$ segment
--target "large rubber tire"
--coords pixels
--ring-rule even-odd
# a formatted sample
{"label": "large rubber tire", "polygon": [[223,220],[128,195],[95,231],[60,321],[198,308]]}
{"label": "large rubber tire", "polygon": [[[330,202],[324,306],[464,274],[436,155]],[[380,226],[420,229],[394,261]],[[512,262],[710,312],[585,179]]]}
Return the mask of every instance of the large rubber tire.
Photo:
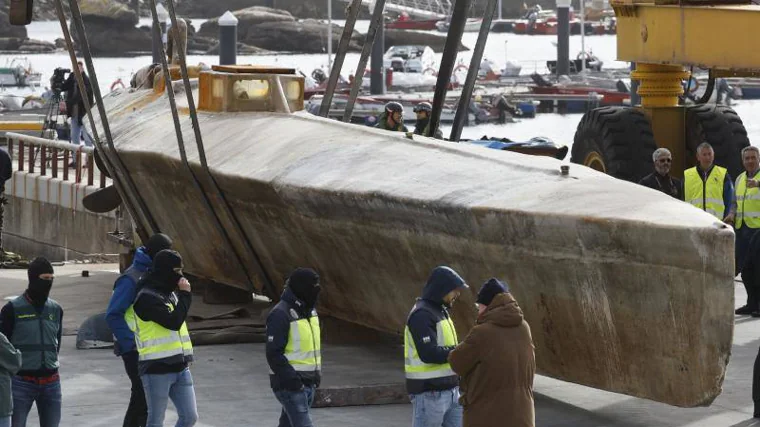
{"label": "large rubber tire", "polygon": [[629,107],[609,106],[595,109],[585,114],[579,124],[575,136],[571,154],[571,162],[582,164],[620,179],[636,182],[653,171],[652,155],[656,147],[650,120],[643,112]]}
{"label": "large rubber tire", "polygon": [[734,180],[744,171],[741,156],[741,150],[750,145],[746,130],[742,121],[734,110],[727,106],[711,104],[704,104],[687,107],[686,112],[686,147],[688,164],[693,166],[696,162],[696,147],[703,142],[711,143],[715,153],[715,164],[726,168]]}

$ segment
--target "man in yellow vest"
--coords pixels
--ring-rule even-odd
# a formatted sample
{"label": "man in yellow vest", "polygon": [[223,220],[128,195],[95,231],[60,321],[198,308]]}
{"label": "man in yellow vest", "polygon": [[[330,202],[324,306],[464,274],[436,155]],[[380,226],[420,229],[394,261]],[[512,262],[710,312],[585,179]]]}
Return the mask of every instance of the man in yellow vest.
{"label": "man in yellow vest", "polygon": [[319,276],[314,270],[307,268],[298,268],[292,272],[287,280],[280,300],[269,313],[266,322],[267,341],[266,348],[266,356],[270,371],[270,384],[276,397],[282,406],[278,427],[313,427],[309,412],[314,399],[315,390],[321,383],[321,337],[319,320],[315,308],[320,290]]}
{"label": "man in yellow vest", "polygon": [[190,283],[185,278],[182,271],[183,265],[181,256],[176,251],[165,249],[157,253],[153,260],[151,269],[138,283],[139,290],[133,307],[135,313],[133,326],[138,356],[138,368],[146,397],[148,412],[146,427],[162,427],[169,398],[174,403],[178,416],[176,427],[191,427],[197,422],[198,416],[193,381],[188,365],[193,361],[193,349],[185,320],[188,314],[192,298]]}
{"label": "man in yellow vest", "polygon": [[413,411],[413,427],[462,427],[463,410],[459,402],[459,379],[452,369],[448,361],[449,354],[458,343],[457,335],[448,310],[463,290],[469,288],[460,275],[449,267],[439,266],[432,271],[423,290],[422,297],[417,299],[408,317],[404,337],[406,389],[411,396]]}
{"label": "man in yellow vest", "polygon": [[714,164],[714,151],[709,143],[704,142],[697,147],[697,166],[690,168],[684,172],[684,200],[688,203],[711,214],[720,220],[733,225],[733,217],[731,210],[731,204],[733,192],[733,185],[732,180],[726,169]]}
{"label": "man in yellow vest", "polygon": [[760,316],[757,293],[750,277],[745,278],[743,271],[750,247],[750,243],[760,227],[760,186],[757,175],[760,170],[760,151],[757,147],[749,146],[742,149],[742,159],[745,170],[736,180],[736,194],[734,198],[732,211],[735,216],[736,242],[735,255],[736,265],[736,273],[741,274],[747,293],[747,304],[735,311],[736,315],[746,315],[755,312]]}

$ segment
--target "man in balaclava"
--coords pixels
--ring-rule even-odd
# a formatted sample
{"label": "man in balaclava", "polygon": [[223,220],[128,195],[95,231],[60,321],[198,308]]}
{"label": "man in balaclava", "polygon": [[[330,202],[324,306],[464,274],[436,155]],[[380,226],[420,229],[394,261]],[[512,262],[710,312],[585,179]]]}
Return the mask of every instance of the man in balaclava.
{"label": "man in balaclava", "polygon": [[131,382],[131,395],[122,427],[145,427],[147,418],[147,405],[141,380],[138,371],[138,355],[133,331],[129,324],[134,324],[134,312],[132,306],[138,290],[137,285],[142,276],[148,271],[157,253],[165,249],[172,249],[172,240],[165,234],[157,233],[150,237],[147,243],[136,250],[131,266],[115,281],[113,293],[106,312],[106,320],[115,338],[114,353],[122,358],[126,372]]}
{"label": "man in balaclava", "polygon": [[189,369],[189,364],[193,359],[193,351],[186,321],[192,298],[190,282],[184,277],[182,258],[178,252],[165,249],[158,252],[153,259],[151,270],[141,279],[138,285],[139,290],[134,304],[135,322],[135,339],[138,352],[138,371],[145,389],[148,412],[147,426],[162,426],[170,393],[178,415],[177,427],[192,427],[197,421],[198,417],[192,376]]}
{"label": "man in balaclava", "polygon": [[[315,391],[321,380],[321,338],[319,320],[315,308],[321,288],[318,274],[311,268],[297,268],[288,277],[280,301],[270,312],[266,321],[267,340],[266,356],[270,369],[270,384],[277,399],[283,405],[278,427],[313,427],[308,410],[313,402]],[[297,339],[297,342],[290,343],[289,339]]]}
{"label": "man in balaclava", "polygon": [[61,414],[61,389],[58,371],[59,365],[58,356],[61,340],[63,311],[59,304],[49,297],[54,277],[53,265],[46,259],[39,256],[28,265],[28,287],[24,294],[17,297],[4,306],[0,312],[0,330],[10,341],[13,346],[22,352],[22,366],[12,381],[13,407],[12,426],[24,427],[32,405],[36,403],[42,427],[59,426]]}
{"label": "man in balaclava", "polygon": [[411,397],[413,409],[413,427],[438,427],[461,426],[462,418],[462,408],[458,401],[459,397],[459,381],[448,362],[448,355],[458,343],[455,327],[448,311],[463,290],[469,289],[463,278],[448,266],[439,266],[432,271],[423,290],[422,297],[417,299],[408,317],[404,339],[406,387]]}

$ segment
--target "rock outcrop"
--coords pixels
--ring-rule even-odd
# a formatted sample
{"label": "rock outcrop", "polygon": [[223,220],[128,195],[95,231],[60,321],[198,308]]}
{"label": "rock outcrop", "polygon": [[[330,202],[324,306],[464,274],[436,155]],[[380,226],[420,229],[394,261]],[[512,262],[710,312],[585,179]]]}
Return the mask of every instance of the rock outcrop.
{"label": "rock outcrop", "polygon": [[[81,0],[80,7],[87,32],[88,41],[93,55],[104,56],[120,56],[132,52],[151,51],[151,38],[150,33],[135,27],[139,20],[137,14],[126,5],[110,0]],[[76,31],[72,30],[72,36],[76,37]]]}
{"label": "rock outcrop", "polygon": [[[286,11],[266,7],[254,6],[232,12],[238,20],[238,36],[240,40],[244,40],[250,30],[263,23],[272,22],[295,22],[296,20],[293,15]],[[218,18],[213,18],[203,23],[198,31],[198,34],[207,37],[218,37],[219,28],[218,23]]]}
{"label": "rock outcrop", "polygon": [[25,39],[18,48],[19,51],[31,53],[47,53],[55,51],[57,49],[55,44],[49,42],[31,39]]}

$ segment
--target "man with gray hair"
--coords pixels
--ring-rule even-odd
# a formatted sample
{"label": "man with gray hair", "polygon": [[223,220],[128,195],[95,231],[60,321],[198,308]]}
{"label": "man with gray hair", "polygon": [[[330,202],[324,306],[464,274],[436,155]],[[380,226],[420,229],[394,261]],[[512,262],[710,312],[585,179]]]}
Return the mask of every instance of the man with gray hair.
{"label": "man with gray hair", "polygon": [[[743,281],[747,292],[747,304],[735,311],[737,315],[752,314],[760,317],[759,307],[760,297],[754,284],[754,277],[746,277],[743,270],[748,261],[748,257],[757,258],[756,250],[750,253],[750,243],[760,227],[760,184],[757,176],[760,169],[760,150],[752,145],[742,149],[742,160],[745,171],[739,175],[736,181],[736,192],[733,202],[732,211],[735,221],[736,238],[735,257],[736,274],[742,274]],[[748,276],[754,276],[754,274],[748,274]]]}
{"label": "man with gray hair", "polygon": [[733,182],[727,170],[723,167],[714,164],[714,151],[710,143],[704,142],[697,147],[697,165],[684,171],[684,200],[688,203],[711,214],[720,220],[733,225],[734,218],[731,210],[733,194]]}
{"label": "man with gray hair", "polygon": [[680,180],[673,178],[669,175],[672,163],[672,154],[667,148],[659,148],[653,152],[654,172],[641,179],[639,184],[662,192],[683,201],[683,186]]}

